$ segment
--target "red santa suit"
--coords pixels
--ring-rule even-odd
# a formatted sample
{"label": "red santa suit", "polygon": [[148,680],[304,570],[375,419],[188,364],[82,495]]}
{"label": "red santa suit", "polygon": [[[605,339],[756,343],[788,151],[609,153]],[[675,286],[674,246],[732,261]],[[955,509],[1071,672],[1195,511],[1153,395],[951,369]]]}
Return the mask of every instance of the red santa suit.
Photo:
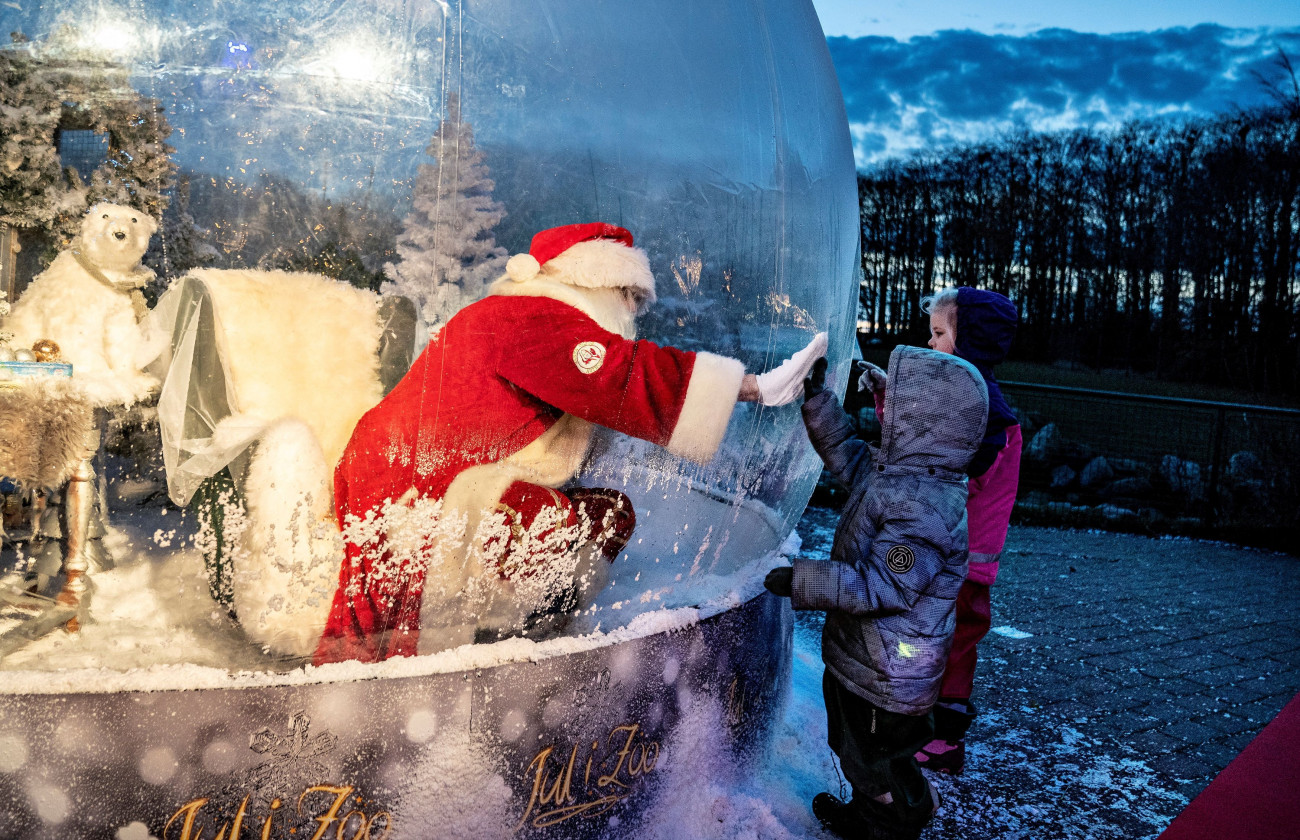
{"label": "red santa suit", "polygon": [[[587,451],[594,424],[662,445],[672,453],[706,463],[721,442],[745,373],[739,361],[706,353],[687,352],[632,339],[634,311],[625,301],[629,294],[653,301],[654,282],[644,252],[632,247],[630,233],[600,224],[567,227],[539,233],[528,254],[511,258],[507,276],[493,285],[488,297],[463,309],[437,333],[401,382],[359,422],[335,471],[334,494],[337,519],[345,534],[346,554],[325,632],[315,655],[316,664],[352,659],[370,661],[437,650],[469,639],[450,628],[472,629],[486,607],[470,595],[487,578],[473,535],[484,514],[523,492],[552,493],[576,473]],[[440,518],[453,526],[438,531],[441,549],[433,560],[394,560],[384,515],[441,500]]]}

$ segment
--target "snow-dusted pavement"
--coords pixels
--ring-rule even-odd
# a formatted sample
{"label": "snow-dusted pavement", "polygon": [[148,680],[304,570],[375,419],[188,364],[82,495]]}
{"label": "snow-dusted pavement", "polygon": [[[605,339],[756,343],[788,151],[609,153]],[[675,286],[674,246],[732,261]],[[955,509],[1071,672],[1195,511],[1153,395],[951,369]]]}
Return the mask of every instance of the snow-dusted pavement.
{"label": "snow-dusted pavement", "polygon": [[[994,595],[994,629],[983,646],[977,690],[983,713],[973,728],[966,772],[960,777],[934,776],[945,804],[924,837],[943,839],[1105,840],[1155,837],[1300,688],[1300,636],[1293,630],[1300,613],[1300,559],[1215,543],[1036,528],[1013,528]],[[715,838],[822,837],[805,805],[819,789],[839,790],[840,782],[826,746],[820,694],[819,622],[807,614],[797,618],[792,700],[770,763],[750,789],[735,791],[711,808],[718,821],[696,820],[692,836]],[[837,512],[811,507],[800,524],[804,557],[828,553]]]}

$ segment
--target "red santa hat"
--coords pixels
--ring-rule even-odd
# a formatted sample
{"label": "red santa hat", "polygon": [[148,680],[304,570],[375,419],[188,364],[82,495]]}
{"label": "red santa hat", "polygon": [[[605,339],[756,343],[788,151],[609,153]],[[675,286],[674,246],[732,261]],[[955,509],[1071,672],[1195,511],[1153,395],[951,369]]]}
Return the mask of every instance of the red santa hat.
{"label": "red santa hat", "polygon": [[541,231],[534,236],[530,244],[529,253],[512,256],[506,266],[507,275],[516,282],[525,282],[540,276],[572,286],[586,288],[627,288],[640,291],[648,302],[655,301],[655,283],[645,251],[634,247],[632,233],[621,227],[598,222],[562,226]]}

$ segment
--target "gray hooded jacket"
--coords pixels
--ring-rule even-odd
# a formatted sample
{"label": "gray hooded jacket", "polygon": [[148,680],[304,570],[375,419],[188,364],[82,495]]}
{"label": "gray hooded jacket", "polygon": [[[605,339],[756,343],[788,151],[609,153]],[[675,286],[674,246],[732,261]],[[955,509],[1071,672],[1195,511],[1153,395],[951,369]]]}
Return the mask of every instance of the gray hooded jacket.
{"label": "gray hooded jacket", "polygon": [[955,600],[967,570],[966,479],[964,469],[982,441],[987,415],[987,391],[978,369],[958,357],[926,349],[900,346],[890,356],[885,413],[880,448],[857,439],[849,420],[829,390],[804,402],[803,415],[810,439],[833,477],[850,490],[836,534],[829,562],[798,559],[794,562],[792,604],[796,609],[826,610],[822,655],[827,667],[847,688],[884,710],[905,714],[925,714],[937,699],[955,627]]}

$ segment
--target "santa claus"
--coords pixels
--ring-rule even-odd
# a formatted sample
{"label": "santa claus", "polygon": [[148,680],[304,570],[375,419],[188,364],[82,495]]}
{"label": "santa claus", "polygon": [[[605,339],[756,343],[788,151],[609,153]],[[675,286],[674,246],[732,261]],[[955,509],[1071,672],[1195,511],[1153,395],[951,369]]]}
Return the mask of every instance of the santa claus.
{"label": "santa claus", "polygon": [[738,400],[778,406],[795,400],[810,365],[826,351],[824,332],[784,364],[761,375],[746,374],[740,361],[704,352],[689,352],[634,339],[635,315],[656,296],[647,256],[626,229],[598,222],[548,229],[534,236],[528,253],[514,256],[486,298],[463,309],[437,333],[400,383],[359,421],[334,473],[334,505],[346,545],[346,557],[315,663],[377,659],[436,651],[479,638],[524,630],[541,615],[563,615],[586,604],[598,591],[634,524],[630,502],[616,490],[562,489],[580,469],[596,425],[659,444],[672,453],[704,464],[713,458]]}

